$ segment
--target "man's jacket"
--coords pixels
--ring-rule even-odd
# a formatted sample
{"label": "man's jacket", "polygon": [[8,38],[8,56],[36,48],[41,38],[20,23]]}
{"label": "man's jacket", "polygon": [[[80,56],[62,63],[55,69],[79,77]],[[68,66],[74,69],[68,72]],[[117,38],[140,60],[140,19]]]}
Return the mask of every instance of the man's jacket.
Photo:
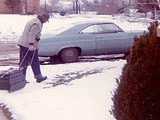
{"label": "man's jacket", "polygon": [[41,21],[37,18],[34,18],[32,19],[28,22],[27,23],[25,26],[24,30],[22,34],[22,35],[18,41],[18,45],[24,46],[25,47],[29,47],[29,44],[34,44],[34,46],[37,50],[38,46],[38,41],[36,40],[41,38],[40,37],[43,25]]}

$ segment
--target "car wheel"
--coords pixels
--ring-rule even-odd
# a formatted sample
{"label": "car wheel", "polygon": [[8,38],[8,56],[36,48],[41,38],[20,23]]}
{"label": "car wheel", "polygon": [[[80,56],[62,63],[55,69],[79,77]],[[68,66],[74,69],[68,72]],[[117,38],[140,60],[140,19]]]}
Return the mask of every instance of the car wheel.
{"label": "car wheel", "polygon": [[74,48],[69,48],[62,50],[60,54],[60,56],[63,62],[69,63],[70,62],[74,62],[78,61],[79,53],[78,49]]}

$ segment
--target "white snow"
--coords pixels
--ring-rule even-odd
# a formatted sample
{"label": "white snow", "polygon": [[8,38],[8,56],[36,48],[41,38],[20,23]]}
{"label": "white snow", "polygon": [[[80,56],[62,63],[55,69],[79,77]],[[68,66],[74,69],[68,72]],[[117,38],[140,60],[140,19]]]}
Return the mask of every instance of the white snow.
{"label": "white snow", "polygon": [[[111,98],[113,97],[114,91],[116,87],[116,78],[120,78],[122,69],[126,62],[125,60],[117,60],[113,61],[108,61],[86,62],[73,63],[67,64],[45,65],[41,65],[41,69],[43,74],[48,76],[47,80],[39,84],[35,80],[30,66],[27,71],[27,81],[31,82],[29,83],[22,89],[15,92],[10,93],[5,90],[0,90],[0,103],[4,103],[9,109],[12,113],[15,120],[114,120],[113,114],[109,114],[113,104]],[[128,18],[120,16],[109,16],[105,15],[101,16],[91,15],[71,15],[63,17],[56,15],[51,18],[49,23],[44,24],[42,35],[52,33],[56,29],[60,27],[64,27],[68,23],[90,20],[103,20],[112,21],[116,23],[120,26],[126,31],[131,30],[147,30],[148,20],[135,19],[129,20],[133,22],[129,22]],[[26,22],[35,16],[9,15],[0,15],[0,42],[16,42],[20,35],[23,29]],[[54,86],[56,82],[61,80],[62,81],[71,81],[60,85]],[[11,67],[18,67],[16,66],[0,66],[0,70],[5,70]]]}

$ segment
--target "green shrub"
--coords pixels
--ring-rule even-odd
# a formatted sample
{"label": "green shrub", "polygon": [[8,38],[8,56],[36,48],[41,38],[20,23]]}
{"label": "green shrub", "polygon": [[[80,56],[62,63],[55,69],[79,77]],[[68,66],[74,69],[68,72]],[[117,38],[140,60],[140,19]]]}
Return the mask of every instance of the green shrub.
{"label": "green shrub", "polygon": [[160,39],[157,38],[156,33],[156,29],[158,25],[157,22],[153,22],[148,29],[149,31],[150,32],[146,33],[138,38],[135,38],[135,41],[133,46],[127,58],[127,63],[124,67],[122,73],[122,75],[119,81],[117,81],[118,86],[116,90],[115,91],[113,98],[113,104],[112,112],[114,116],[117,120],[159,120],[160,118],[160,65]]}

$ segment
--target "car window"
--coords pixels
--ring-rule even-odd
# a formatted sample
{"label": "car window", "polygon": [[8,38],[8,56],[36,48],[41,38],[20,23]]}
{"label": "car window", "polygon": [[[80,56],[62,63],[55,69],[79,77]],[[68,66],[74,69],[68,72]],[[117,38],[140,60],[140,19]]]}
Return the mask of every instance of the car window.
{"label": "car window", "polygon": [[99,25],[94,25],[94,29],[96,33],[103,33],[104,32],[103,28]]}
{"label": "car window", "polygon": [[95,25],[92,25],[82,30],[80,33],[85,34],[94,34],[95,33],[94,26]]}
{"label": "car window", "polygon": [[113,33],[122,32],[122,31],[119,27],[114,24],[110,23],[106,23],[108,24],[101,24],[94,26],[95,28],[96,33],[101,34],[103,34],[106,33],[104,34],[109,33]]}

